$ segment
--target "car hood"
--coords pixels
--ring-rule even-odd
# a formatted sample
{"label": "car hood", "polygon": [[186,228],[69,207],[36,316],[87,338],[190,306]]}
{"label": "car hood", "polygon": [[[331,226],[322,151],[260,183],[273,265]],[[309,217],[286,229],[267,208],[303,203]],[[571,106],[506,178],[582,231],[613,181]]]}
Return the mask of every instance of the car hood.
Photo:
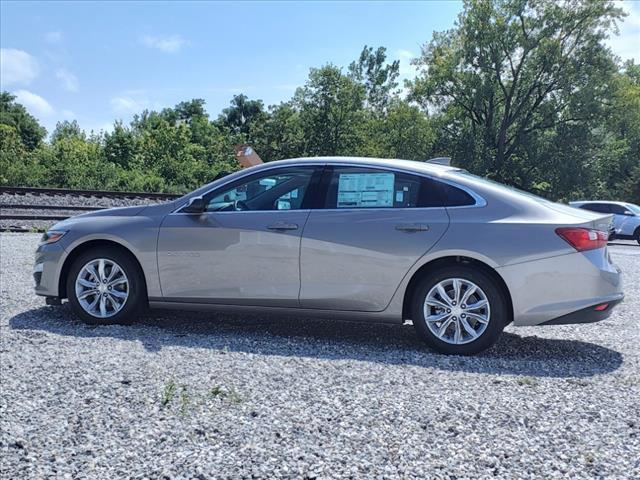
{"label": "car hood", "polygon": [[102,217],[107,216],[119,216],[123,217],[128,216],[136,216],[149,206],[143,205],[141,206],[119,207],[100,210],[89,212],[74,216],[73,218]]}
{"label": "car hood", "polygon": [[77,226],[105,217],[135,217],[149,207],[145,205],[140,206],[122,207],[99,210],[90,212],[74,216],[57,223],[51,227],[51,230],[68,230],[75,226]]}

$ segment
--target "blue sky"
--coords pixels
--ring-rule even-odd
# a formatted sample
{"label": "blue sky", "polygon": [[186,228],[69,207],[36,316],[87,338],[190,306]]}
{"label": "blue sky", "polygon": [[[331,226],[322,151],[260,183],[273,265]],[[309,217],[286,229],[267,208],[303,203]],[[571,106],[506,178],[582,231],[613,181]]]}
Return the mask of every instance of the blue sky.
{"label": "blue sky", "polygon": [[[145,108],[157,109],[193,98],[205,98],[208,112],[214,117],[226,106],[233,95],[242,92],[250,97],[263,99],[267,105],[289,99],[296,87],[303,84],[310,68],[330,62],[344,67],[356,58],[364,45],[387,47],[390,59],[400,59],[402,76],[411,77],[413,73],[409,61],[431,37],[433,32],[451,28],[461,8],[461,1],[401,2],[221,2],[217,3],[125,2],[4,2],[0,3],[1,88],[17,95],[20,101],[51,131],[57,120],[76,119],[87,130],[108,129],[115,119],[129,120]],[[623,27],[621,36],[610,44],[620,56],[638,58],[637,47],[640,43],[640,2],[626,2],[625,9],[631,14]]]}

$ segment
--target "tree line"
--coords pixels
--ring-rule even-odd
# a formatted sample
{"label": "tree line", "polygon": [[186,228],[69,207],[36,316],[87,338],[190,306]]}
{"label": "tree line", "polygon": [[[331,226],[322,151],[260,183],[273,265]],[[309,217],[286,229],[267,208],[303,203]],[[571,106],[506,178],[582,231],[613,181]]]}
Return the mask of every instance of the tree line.
{"label": "tree line", "polygon": [[422,160],[437,156],[450,156],[454,165],[557,201],[581,198],[617,199],[640,203],[640,66],[631,61],[621,64],[603,41],[614,32],[625,15],[615,2],[598,0],[568,0],[561,3],[549,0],[467,0],[452,30],[436,32],[415,61],[417,76],[399,85],[399,61],[388,61],[386,49],[365,46],[358,58],[345,68],[330,64],[311,69],[306,81],[288,101],[268,107],[260,100],[237,94],[215,119],[208,116],[203,99],[193,99],[159,111],[142,111],[128,125],[116,120],[111,132],[84,132],[76,121],[59,122],[51,135],[7,92],[0,93],[0,184],[11,185],[149,191],[186,192],[213,179],[219,172],[239,169],[232,147],[243,142],[252,145],[265,161],[304,156],[330,155],[365,156]]}

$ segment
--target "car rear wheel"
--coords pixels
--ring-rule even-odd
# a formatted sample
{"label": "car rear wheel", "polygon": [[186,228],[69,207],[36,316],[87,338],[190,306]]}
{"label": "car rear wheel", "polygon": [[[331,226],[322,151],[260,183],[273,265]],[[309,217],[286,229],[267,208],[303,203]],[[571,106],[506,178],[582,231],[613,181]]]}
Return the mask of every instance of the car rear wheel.
{"label": "car rear wheel", "polygon": [[137,264],[125,253],[117,249],[107,248],[100,248],[88,251],[82,254],[74,261],[67,278],[67,295],[71,306],[75,314],[88,324],[132,324],[146,303],[146,299],[143,276]]}
{"label": "car rear wheel", "polygon": [[420,338],[436,351],[447,354],[468,355],[480,352],[490,347],[496,342],[508,320],[507,302],[497,282],[483,271],[466,266],[441,268],[422,280],[414,291],[412,309],[414,326]]}

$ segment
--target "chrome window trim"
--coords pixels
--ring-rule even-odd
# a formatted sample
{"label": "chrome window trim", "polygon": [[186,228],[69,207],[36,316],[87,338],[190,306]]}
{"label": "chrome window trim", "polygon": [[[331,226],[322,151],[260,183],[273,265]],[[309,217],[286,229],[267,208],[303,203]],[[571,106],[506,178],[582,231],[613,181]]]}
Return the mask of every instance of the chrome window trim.
{"label": "chrome window trim", "polygon": [[[277,165],[269,167],[265,167],[258,172],[249,173],[238,178],[229,180],[208,190],[200,196],[204,197],[217,190],[237,181],[241,181],[246,177],[253,175],[257,173],[268,172],[272,170],[307,166],[315,168],[321,166],[357,168],[368,168],[403,173],[426,178],[435,181],[439,181],[464,191],[472,197],[475,203],[472,205],[430,207],[402,207],[405,209],[417,210],[424,209],[428,210],[444,208],[448,209],[471,208],[480,208],[485,207],[487,203],[485,199],[470,188],[460,184],[450,179],[400,167],[392,167],[375,165],[364,163],[330,162],[323,162],[304,162],[303,164]],[[366,208],[338,208],[330,209],[326,208],[304,209],[297,210],[347,211],[354,210],[360,211],[389,210],[394,207],[368,207]],[[201,215],[205,213],[239,213],[237,212],[211,212],[195,213],[179,212],[188,204],[189,196],[186,203],[182,204],[168,215]],[[264,210],[269,212],[286,211],[284,210]],[[252,211],[242,211],[248,213]]]}

